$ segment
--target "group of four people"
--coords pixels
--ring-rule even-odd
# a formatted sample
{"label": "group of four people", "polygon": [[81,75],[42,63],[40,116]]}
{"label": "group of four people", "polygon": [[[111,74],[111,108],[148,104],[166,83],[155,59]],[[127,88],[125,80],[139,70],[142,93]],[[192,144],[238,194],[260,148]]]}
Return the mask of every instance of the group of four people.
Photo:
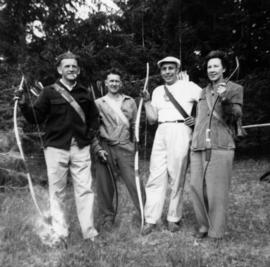
{"label": "group of four people", "polygon": [[[178,79],[180,60],[174,57],[167,57],[159,61],[158,65],[164,84],[154,89],[151,101],[148,93],[143,94],[145,110],[149,123],[158,123],[150,160],[150,174],[145,189],[141,180],[142,200],[144,204],[145,222],[142,234],[146,235],[153,231],[162,214],[168,183],[172,183],[167,218],[169,231],[179,231],[183,205],[183,192],[186,173],[190,156],[191,178],[191,194],[195,213],[199,226],[196,236],[218,238],[224,236],[225,228],[226,211],[234,150],[235,125],[241,116],[241,110],[243,99],[243,90],[241,85],[223,79],[227,67],[225,54],[220,51],[212,51],[206,59],[206,68],[210,84],[203,90],[195,83]],[[137,109],[134,99],[122,93],[122,77],[118,70],[112,69],[107,72],[105,83],[108,93],[94,102],[88,90],[79,84],[77,80],[80,70],[77,56],[70,52],[58,56],[57,68],[60,78],[54,84],[44,88],[33,107],[30,106],[21,92],[15,93],[20,100],[21,112],[30,123],[45,123],[45,158],[47,167],[52,225],[60,240],[68,237],[68,225],[65,215],[64,208],[65,188],[69,171],[73,181],[76,207],[83,238],[93,240],[98,233],[94,225],[93,214],[94,196],[91,171],[90,146],[97,158],[95,165],[96,184],[100,219],[100,230],[111,230],[114,222],[114,215],[113,199],[115,191],[107,164],[115,171],[117,168],[126,186],[138,212],[140,212],[139,198],[136,189],[134,170],[134,131]],[[212,156],[206,172],[205,155],[209,149],[209,123],[211,127],[211,146]],[[175,99],[189,115],[185,118],[172,103],[168,94],[172,95]],[[190,115],[194,104],[198,102],[196,119]],[[210,116],[213,103],[218,98],[213,117]]]}

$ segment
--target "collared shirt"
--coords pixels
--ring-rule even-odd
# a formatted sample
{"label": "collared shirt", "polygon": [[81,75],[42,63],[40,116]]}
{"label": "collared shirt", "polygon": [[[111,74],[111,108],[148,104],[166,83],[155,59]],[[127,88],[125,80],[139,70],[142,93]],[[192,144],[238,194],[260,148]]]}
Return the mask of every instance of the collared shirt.
{"label": "collared shirt", "polygon": [[[177,101],[187,113],[190,114],[193,106],[193,103],[198,101],[201,92],[201,88],[193,82],[180,80],[172,85],[167,85],[167,88]],[[158,122],[170,121],[183,120],[184,118],[171,102],[167,96],[164,89],[164,84],[154,89],[151,102],[152,106],[156,108],[158,113]]]}
{"label": "collared shirt", "polygon": [[[45,128],[44,145],[67,150],[70,148],[72,138],[75,139],[79,147],[83,147],[91,143],[99,126],[99,116],[97,108],[87,89],[77,84],[72,91],[68,91],[81,107],[85,114],[86,120],[85,124],[71,105],[51,86],[45,87],[32,107],[27,104],[21,105],[21,110],[26,119],[31,123],[45,123],[44,130]],[[56,83],[68,90],[59,80]]]}
{"label": "collared shirt", "polygon": [[[233,134],[234,129],[232,124],[236,122],[242,115],[243,93],[243,87],[240,85],[232,82],[228,82],[226,91],[222,94],[221,101],[218,101],[215,110],[221,120],[217,118],[213,115],[211,125],[211,145],[212,149],[234,149],[235,147],[234,139]],[[205,150],[206,144],[206,131],[209,126],[210,111],[207,103],[206,94],[211,98],[212,106],[217,96],[216,89],[209,85],[205,88],[204,88],[201,94],[197,108],[197,115],[195,128],[193,134],[192,143],[191,147],[193,151],[200,150]]]}
{"label": "collared shirt", "polygon": [[77,83],[76,81],[72,86],[71,84],[71,86],[65,83],[63,79],[60,79],[59,82],[70,91],[71,91],[76,87]]}
{"label": "collared shirt", "polygon": [[100,133],[101,138],[106,140],[109,144],[113,145],[120,144],[126,144],[131,141],[133,137],[132,135],[135,125],[137,111],[137,107],[134,99],[126,95],[122,95],[123,97],[122,99],[121,110],[129,122],[129,125],[123,122],[116,113],[106,100],[106,96],[100,98],[96,100],[96,104],[99,110],[101,118]]}

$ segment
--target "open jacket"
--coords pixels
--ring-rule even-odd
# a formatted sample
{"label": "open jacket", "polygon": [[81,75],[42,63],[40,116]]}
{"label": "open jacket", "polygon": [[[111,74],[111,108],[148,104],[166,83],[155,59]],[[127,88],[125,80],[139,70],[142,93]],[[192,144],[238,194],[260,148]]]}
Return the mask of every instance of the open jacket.
{"label": "open jacket", "polygon": [[[227,88],[225,92],[222,95],[216,106],[215,110],[220,118],[219,120],[214,114],[212,118],[211,129],[211,141],[212,149],[234,149],[235,145],[234,138],[236,134],[237,128],[238,123],[242,116],[243,94],[243,87],[236,83],[229,81],[226,86]],[[193,151],[200,150],[205,150],[206,131],[209,125],[209,120],[211,111],[208,106],[206,96],[211,98],[212,105],[217,96],[215,89],[210,83],[206,88],[203,89],[198,103],[197,110],[197,115],[195,127],[192,140],[192,145],[191,147]]]}
{"label": "open jacket", "polygon": [[[44,145],[66,150],[70,149],[71,139],[74,138],[77,142],[79,147],[83,147],[91,143],[95,142],[95,136],[99,126],[99,114],[96,106],[87,89],[78,84],[70,91],[68,91],[81,107],[85,114],[86,119],[86,123],[83,122],[80,117],[70,104],[52,87],[52,85],[45,87],[32,107],[27,103],[20,105],[21,110],[25,118],[31,123],[44,123],[45,125]],[[56,83],[68,90],[59,80]]]}

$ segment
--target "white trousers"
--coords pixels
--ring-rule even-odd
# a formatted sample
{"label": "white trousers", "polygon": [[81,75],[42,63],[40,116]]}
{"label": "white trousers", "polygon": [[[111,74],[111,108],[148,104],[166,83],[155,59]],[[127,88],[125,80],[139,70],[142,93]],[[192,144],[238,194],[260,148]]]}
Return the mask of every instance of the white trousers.
{"label": "white trousers", "polygon": [[76,207],[79,220],[83,236],[84,239],[92,238],[98,234],[94,226],[93,213],[94,197],[94,193],[92,190],[92,176],[90,170],[91,165],[90,156],[90,145],[80,149],[73,140],[69,151],[51,147],[47,147],[44,151],[46,160],[49,185],[50,205],[52,220],[52,224],[53,228],[58,235],[64,237],[68,237],[68,225],[66,221],[64,199],[65,201],[65,187],[66,189],[68,171],[70,171],[73,183]]}
{"label": "white trousers", "polygon": [[164,123],[159,125],[155,137],[150,162],[150,175],[146,185],[145,222],[155,224],[161,217],[165,200],[169,177],[171,181],[171,189],[170,200],[167,217],[167,220],[171,222],[177,222],[182,218],[183,198],[183,191],[186,172],[187,168],[189,149],[191,137],[191,129],[183,123]]}

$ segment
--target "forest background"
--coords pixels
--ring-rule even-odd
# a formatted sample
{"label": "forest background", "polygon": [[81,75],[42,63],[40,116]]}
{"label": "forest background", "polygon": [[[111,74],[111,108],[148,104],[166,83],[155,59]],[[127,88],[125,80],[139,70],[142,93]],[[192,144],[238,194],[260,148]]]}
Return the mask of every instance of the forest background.
{"label": "forest background", "polygon": [[[235,68],[235,57],[239,57],[240,69],[232,79],[244,85],[244,125],[269,123],[270,83],[270,0],[141,0],[117,1],[122,10],[113,14],[101,12],[90,13],[88,17],[83,19],[78,14],[77,8],[84,0],[0,0],[0,204],[0,266],[10,267],[25,266],[126,266],[199,266],[268,267],[270,263],[269,233],[270,211],[270,183],[260,182],[258,178],[264,173],[269,172],[269,161],[270,127],[255,128],[247,129],[248,136],[238,141],[230,197],[228,232],[222,242],[218,244],[207,239],[201,242],[193,238],[196,223],[189,192],[189,183],[190,175],[188,171],[184,195],[185,202],[182,231],[173,234],[167,231],[165,212],[156,232],[145,237],[139,235],[139,221],[134,219],[133,206],[125,186],[119,180],[119,206],[114,230],[92,244],[83,241],[77,219],[72,187],[67,187],[67,201],[68,213],[71,230],[67,248],[52,249],[41,242],[42,225],[34,207],[28,190],[25,168],[18,152],[14,137],[12,116],[14,111],[13,94],[20,82],[23,73],[26,78],[25,90],[37,89],[39,81],[45,86],[56,80],[55,56],[70,49],[81,57],[81,82],[87,86],[92,85],[98,98],[101,94],[101,87],[105,70],[113,66],[121,69],[124,75],[124,92],[138,100],[145,80],[146,62],[150,62],[150,77],[149,88],[150,94],[155,86],[162,83],[156,63],[160,59],[168,55],[179,57],[183,61],[182,69],[187,71],[191,80],[203,87],[207,82],[203,61],[206,54],[213,49],[222,49],[228,53],[231,65],[228,74]],[[49,210],[46,170],[42,150],[37,133],[43,127],[31,126],[19,115],[19,125],[22,129],[23,145],[32,177],[35,183],[35,190],[38,200],[44,210]],[[140,176],[145,184],[149,174],[149,158],[155,127],[146,124],[142,115],[141,132],[141,150],[148,152],[140,159]],[[95,206],[95,219],[98,226],[98,210]],[[166,201],[165,210],[169,207]]]}
{"label": "forest background", "polygon": [[[182,69],[187,71],[191,80],[203,87],[207,82],[202,60],[209,51],[220,48],[228,53],[231,65],[230,73],[235,66],[235,55],[240,59],[240,72],[232,78],[242,84],[245,88],[243,125],[266,123],[270,121],[269,107],[270,97],[270,71],[269,67],[270,59],[270,2],[266,0],[223,0],[219,1],[209,0],[172,0],[168,1],[156,0],[141,0],[117,1],[121,11],[113,14],[102,12],[89,13],[89,17],[82,19],[75,8],[85,3],[83,0],[64,0],[54,1],[44,0],[40,1],[34,0],[23,1],[17,0],[0,0],[0,130],[5,131],[12,129],[12,101],[14,89],[18,86],[23,72],[26,78],[28,90],[38,82],[47,85],[53,82],[57,76],[55,65],[55,57],[69,49],[80,56],[82,69],[81,80],[86,86],[93,86],[97,97],[101,95],[100,83],[104,78],[104,71],[111,67],[117,67],[123,71],[125,84],[124,92],[138,99],[139,93],[143,86],[146,68],[146,62],[150,62],[150,79],[149,88],[150,94],[155,86],[161,83],[156,62],[167,55],[171,55],[181,58],[182,64]],[[248,136],[239,142],[237,151],[267,153],[270,141],[269,128],[255,128],[248,130]],[[155,127],[148,127],[148,136],[145,142],[149,152]],[[37,131],[21,120],[21,125],[26,132]],[[142,141],[145,134],[145,120],[143,117],[141,129]]]}

